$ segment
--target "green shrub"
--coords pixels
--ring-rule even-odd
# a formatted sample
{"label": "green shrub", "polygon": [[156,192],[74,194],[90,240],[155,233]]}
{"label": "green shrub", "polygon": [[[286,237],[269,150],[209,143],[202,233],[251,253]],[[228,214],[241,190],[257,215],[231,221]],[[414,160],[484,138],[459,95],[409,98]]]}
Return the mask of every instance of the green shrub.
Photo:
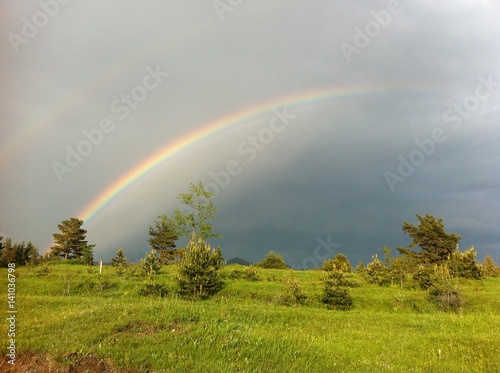
{"label": "green shrub", "polygon": [[179,261],[177,281],[180,294],[184,296],[189,296],[197,298],[205,298],[216,294],[222,287],[223,283],[220,272],[223,266],[223,258],[220,248],[214,250],[201,238],[195,238],[194,235],[186,247],[184,257]]}
{"label": "green shrub", "polygon": [[377,255],[375,255],[372,262],[367,265],[366,273],[368,277],[369,282],[382,286],[391,284],[391,277],[388,268],[379,260]]}
{"label": "green shrub", "polygon": [[153,280],[150,281],[148,280],[143,283],[143,284],[138,293],[142,296],[154,296],[163,297],[167,295],[168,291],[165,286]]}
{"label": "green shrub", "polygon": [[288,281],[289,286],[286,292],[280,296],[279,300],[283,304],[288,306],[295,305],[301,305],[306,304],[308,298],[306,293],[303,291],[297,278],[295,278],[292,273],[292,277]]}
{"label": "green shrub", "polygon": [[159,272],[162,266],[158,257],[156,250],[152,249],[150,253],[146,254],[145,258],[141,259],[140,263],[141,273],[142,276],[151,278],[152,277]]}
{"label": "green shrub", "polygon": [[483,275],[480,269],[476,262],[476,258],[477,254],[473,246],[466,251],[462,253],[457,250],[453,252],[449,259],[447,263],[449,267],[451,275],[454,277],[460,277],[472,279],[481,279]]}
{"label": "green shrub", "polygon": [[259,269],[252,265],[249,266],[244,269],[244,278],[250,281],[259,281],[260,279],[260,273]]}

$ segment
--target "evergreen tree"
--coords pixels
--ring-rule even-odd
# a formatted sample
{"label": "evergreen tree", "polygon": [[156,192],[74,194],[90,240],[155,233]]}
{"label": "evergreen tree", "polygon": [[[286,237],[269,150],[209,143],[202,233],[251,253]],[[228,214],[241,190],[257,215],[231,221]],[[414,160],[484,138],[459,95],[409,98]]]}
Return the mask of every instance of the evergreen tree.
{"label": "evergreen tree", "polygon": [[[58,229],[62,232],[53,234],[55,245],[51,247],[52,255],[54,258],[63,259],[78,259],[82,258],[84,249],[88,246],[86,239],[85,241],[87,231],[81,228],[83,221],[76,218],[71,218],[61,222],[58,226]],[[92,247],[96,245],[91,245]]]}
{"label": "evergreen tree", "polygon": [[156,250],[160,255],[160,260],[166,264],[175,261],[180,255],[180,250],[175,249],[178,238],[174,223],[165,215],[158,216],[162,220],[154,222],[155,226],[149,226],[149,235],[152,237],[147,240],[153,250]]}
{"label": "evergreen tree", "polygon": [[38,257],[38,249],[29,241],[27,245],[23,240],[23,242],[14,244],[13,246],[14,258],[15,258],[14,262],[19,265],[25,265],[30,262],[35,261]]}
{"label": "evergreen tree", "polygon": [[82,252],[82,259],[86,265],[93,266],[94,262],[94,254],[93,249],[94,245],[89,245],[85,247]]}
{"label": "evergreen tree", "polygon": [[402,230],[408,234],[412,240],[409,247],[420,247],[420,252],[414,252],[407,248],[398,247],[399,253],[411,255],[417,258],[420,264],[427,266],[442,263],[449,259],[454,251],[456,251],[458,243],[461,237],[457,234],[452,234],[445,232],[442,218],[436,219],[433,215],[427,214],[424,216],[416,215],[419,220],[418,227],[405,221],[403,224]]}
{"label": "evergreen tree", "polygon": [[122,248],[121,248],[117,250],[116,255],[115,257],[111,258],[111,265],[114,267],[118,267],[123,266],[121,267],[127,266],[128,262],[127,258],[125,257],[124,252]]}
{"label": "evergreen tree", "polygon": [[223,282],[220,274],[224,261],[220,248],[215,250],[201,237],[198,238],[193,235],[185,250],[185,254],[179,263],[177,281],[179,285],[181,295],[203,298],[211,296],[218,292],[222,287]]}
{"label": "evergreen tree", "polygon": [[283,269],[287,268],[287,266],[282,256],[278,254],[271,250],[271,251],[266,254],[266,256],[261,262],[257,263],[257,266],[262,268],[275,269]]}
{"label": "evergreen tree", "polygon": [[15,250],[12,244],[12,242],[10,238],[6,238],[3,247],[2,252],[1,263],[2,267],[6,267],[10,263],[16,263],[16,255]]}

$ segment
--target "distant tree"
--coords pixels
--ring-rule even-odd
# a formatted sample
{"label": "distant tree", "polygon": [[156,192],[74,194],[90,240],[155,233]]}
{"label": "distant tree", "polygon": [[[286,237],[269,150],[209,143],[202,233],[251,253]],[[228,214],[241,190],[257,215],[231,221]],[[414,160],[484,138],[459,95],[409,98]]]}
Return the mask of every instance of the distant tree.
{"label": "distant tree", "polygon": [[82,259],[86,265],[93,266],[94,262],[94,253],[93,251],[94,245],[89,245],[84,248],[82,252]]}
{"label": "distant tree", "polygon": [[484,259],[483,270],[485,276],[488,276],[495,277],[500,275],[500,268],[497,268],[491,256],[487,255],[486,255]]}
{"label": "distant tree", "polygon": [[[78,259],[82,258],[84,249],[88,247],[87,242],[85,239],[87,231],[81,228],[83,221],[76,218],[71,218],[61,222],[58,226],[58,229],[62,232],[53,234],[55,245],[51,247],[52,257],[60,259]],[[90,247],[94,247],[96,245],[90,245]]]}
{"label": "distant tree", "polygon": [[325,260],[323,264],[322,269],[326,271],[352,272],[352,267],[351,269],[350,263],[345,254],[339,253],[340,254],[336,254],[334,258]]}
{"label": "distant tree", "polygon": [[260,262],[255,265],[258,267],[272,269],[283,269],[287,268],[287,266],[282,256],[278,254],[271,250],[271,251],[267,253],[264,259]]}
{"label": "distant tree", "polygon": [[224,259],[220,248],[214,249],[201,237],[197,237],[193,235],[186,247],[184,255],[178,265],[178,271],[177,282],[179,286],[179,291],[181,295],[197,298],[206,298],[215,294],[222,288],[223,282],[220,273],[224,263]]}
{"label": "distant tree", "polygon": [[453,252],[448,262],[449,271],[451,276],[456,277],[460,277],[474,279],[480,279],[484,276],[478,265],[476,260],[477,254],[474,247],[472,247],[465,251],[466,252],[461,252],[457,250]]}
{"label": "distant tree", "polygon": [[14,255],[15,259],[15,263],[19,265],[25,265],[32,262],[34,262],[39,258],[38,250],[30,241],[26,244],[23,240],[23,242],[14,244],[13,247]]}
{"label": "distant tree", "polygon": [[175,261],[180,255],[180,251],[175,249],[176,247],[176,242],[178,239],[178,235],[176,231],[175,224],[165,215],[158,216],[161,220],[154,222],[154,226],[149,226],[149,235],[151,236],[148,240],[148,242],[152,248],[158,252],[160,256],[160,260],[165,264]]}
{"label": "distant tree", "polygon": [[403,224],[402,230],[408,234],[413,241],[409,244],[410,248],[415,247],[420,247],[420,252],[415,252],[407,248],[398,247],[398,251],[403,254],[412,255],[418,259],[419,263],[426,266],[443,263],[449,259],[454,251],[456,251],[460,236],[457,234],[452,234],[445,232],[442,218],[436,219],[433,215],[427,214],[424,216],[416,215],[419,220],[418,227],[405,221]]}
{"label": "distant tree", "polygon": [[356,267],[356,272],[361,273],[365,273],[366,271],[366,267],[363,261],[359,261]]}
{"label": "distant tree", "polygon": [[3,247],[2,252],[1,263],[2,267],[6,267],[10,263],[15,263],[16,261],[16,254],[10,238],[6,238]]}
{"label": "distant tree", "polygon": [[222,238],[222,235],[215,232],[210,222],[211,220],[215,219],[215,213],[217,210],[213,204],[212,199],[215,194],[205,190],[201,181],[199,184],[190,184],[190,193],[184,194],[180,194],[178,197],[182,204],[182,209],[174,210],[173,222],[178,235],[185,238],[189,241],[193,235],[204,240],[211,238]]}
{"label": "distant tree", "polygon": [[114,267],[125,266],[128,264],[128,260],[125,256],[124,252],[122,248],[119,248],[116,253],[116,255],[112,258],[111,259],[111,265]]}

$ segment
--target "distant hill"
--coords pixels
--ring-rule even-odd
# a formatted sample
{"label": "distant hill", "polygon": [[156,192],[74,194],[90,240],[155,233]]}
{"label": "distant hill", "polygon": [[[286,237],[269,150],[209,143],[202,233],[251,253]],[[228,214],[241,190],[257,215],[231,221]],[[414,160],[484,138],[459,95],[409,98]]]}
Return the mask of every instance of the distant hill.
{"label": "distant hill", "polygon": [[227,265],[236,264],[245,265],[243,266],[248,266],[252,263],[250,263],[243,259],[239,258],[233,258],[227,261]]}

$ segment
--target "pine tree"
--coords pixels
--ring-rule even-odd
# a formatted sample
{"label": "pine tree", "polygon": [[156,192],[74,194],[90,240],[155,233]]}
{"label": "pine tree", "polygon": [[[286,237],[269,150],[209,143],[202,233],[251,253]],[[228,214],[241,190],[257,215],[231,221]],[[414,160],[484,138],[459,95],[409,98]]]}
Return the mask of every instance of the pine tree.
{"label": "pine tree", "polygon": [[185,250],[185,254],[179,263],[177,281],[179,285],[181,295],[194,297],[205,298],[215,294],[222,288],[223,281],[220,274],[224,261],[220,248],[215,250],[201,237],[197,238],[193,235]]}
{"label": "pine tree", "polygon": [[284,269],[288,268],[282,256],[278,254],[271,250],[271,251],[267,253],[265,257],[261,262],[257,263],[257,266],[262,268],[273,269]]}
{"label": "pine tree", "polygon": [[180,256],[180,250],[175,249],[178,238],[174,223],[165,215],[158,216],[162,220],[154,222],[155,227],[149,226],[149,235],[152,237],[147,240],[153,250],[156,250],[160,255],[160,260],[165,264],[175,261]]}
{"label": "pine tree", "polygon": [[2,252],[1,263],[2,267],[6,267],[10,263],[15,263],[16,261],[16,255],[15,250],[12,244],[12,242],[10,238],[6,238],[3,247]]}
{"label": "pine tree", "polygon": [[121,248],[117,250],[116,255],[115,257],[111,258],[111,265],[114,267],[126,266],[128,263],[128,261],[124,254],[124,252],[122,248]]}
{"label": "pine tree", "polygon": [[421,251],[417,253],[407,248],[398,247],[399,253],[411,255],[418,259],[419,263],[425,266],[443,263],[449,259],[454,251],[456,251],[458,243],[461,237],[457,234],[452,234],[445,232],[442,218],[436,219],[433,215],[427,214],[424,216],[416,215],[419,220],[418,227],[405,221],[403,224],[402,230],[408,234],[412,240],[409,247],[420,247]]}
{"label": "pine tree", "polygon": [[78,259],[82,258],[84,249],[88,246],[86,239],[85,241],[87,231],[81,228],[83,221],[76,218],[72,218],[63,221],[58,225],[58,229],[62,232],[53,234],[55,245],[51,247],[53,257],[61,259]]}

